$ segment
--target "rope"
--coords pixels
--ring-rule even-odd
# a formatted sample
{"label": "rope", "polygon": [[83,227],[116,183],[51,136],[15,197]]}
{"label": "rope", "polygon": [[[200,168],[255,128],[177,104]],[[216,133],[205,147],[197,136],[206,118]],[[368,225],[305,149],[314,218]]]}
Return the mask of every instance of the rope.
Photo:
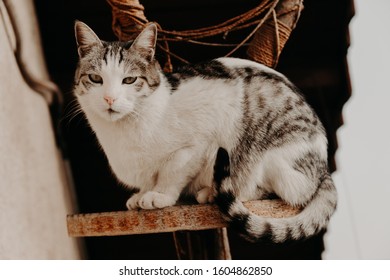
{"label": "rope", "polygon": [[[248,48],[248,54],[252,59],[270,66],[275,66],[285,42],[288,38],[291,31],[289,27],[278,21],[275,9],[280,0],[263,0],[257,6],[242,14],[215,25],[196,29],[179,31],[173,30],[166,30],[157,24],[159,31],[158,46],[166,55],[165,71],[172,72],[171,56],[184,63],[188,63],[187,60],[170,51],[168,42],[176,42],[183,41],[194,44],[210,46],[234,47],[224,56],[230,56],[254,37]],[[121,40],[134,40],[143,28],[149,21],[145,16],[143,7],[138,0],[106,0],[112,9],[113,20],[112,21],[112,27],[115,35]],[[240,42],[235,44],[219,43],[212,43],[204,41],[205,38],[221,35],[225,38],[231,32],[237,31],[249,27],[254,27],[252,31]],[[272,42],[272,46],[264,46],[261,39],[264,38],[264,31],[265,26],[267,36],[269,36],[269,27],[272,31],[271,38],[275,37],[276,46]],[[266,21],[271,17],[272,23]],[[257,53],[263,53],[266,55],[260,55]],[[262,47],[271,48],[266,50]],[[267,56],[273,57],[271,58],[264,58]],[[274,50],[276,47],[276,54]]]}
{"label": "rope", "polygon": [[[256,33],[250,45],[247,50],[247,54],[250,59],[260,62],[268,66],[273,68],[277,65],[282,49],[287,41],[291,32],[291,28],[278,20],[276,16],[276,12],[272,11],[273,17],[273,22],[268,22],[262,27],[261,32]],[[265,41],[264,38],[269,38]]]}
{"label": "rope", "polygon": [[253,36],[256,32],[264,23],[268,18],[273,11],[274,13],[274,10],[279,1],[280,0],[276,0],[270,7],[268,11],[263,18],[250,34],[239,44],[231,51],[227,54],[224,56],[229,56],[233,54],[239,48]]}

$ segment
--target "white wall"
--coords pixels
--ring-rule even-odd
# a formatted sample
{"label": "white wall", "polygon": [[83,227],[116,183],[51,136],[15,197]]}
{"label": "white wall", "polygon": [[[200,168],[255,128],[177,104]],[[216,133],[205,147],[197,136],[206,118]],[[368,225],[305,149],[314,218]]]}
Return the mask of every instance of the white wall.
{"label": "white wall", "polygon": [[337,156],[338,171],[333,175],[339,192],[339,207],[331,222],[326,239],[326,250],[322,257],[326,259],[390,259],[390,123],[390,0],[355,0],[356,14],[350,25],[351,37],[351,45],[348,56],[352,86],[352,97],[345,107],[343,113],[345,125],[338,131],[339,149]]}

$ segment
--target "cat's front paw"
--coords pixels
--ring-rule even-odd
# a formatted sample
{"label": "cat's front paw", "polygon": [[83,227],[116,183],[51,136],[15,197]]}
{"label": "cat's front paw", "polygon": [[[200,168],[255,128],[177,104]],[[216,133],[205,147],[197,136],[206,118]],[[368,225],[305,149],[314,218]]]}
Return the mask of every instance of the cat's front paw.
{"label": "cat's front paw", "polygon": [[142,196],[138,201],[137,206],[143,209],[151,209],[162,208],[174,205],[176,203],[176,199],[169,195],[153,191],[149,191],[142,195]]}
{"label": "cat's front paw", "polygon": [[139,201],[143,194],[144,193],[135,193],[127,200],[126,205],[127,209],[132,210],[132,209],[136,209],[140,208],[138,204]]}

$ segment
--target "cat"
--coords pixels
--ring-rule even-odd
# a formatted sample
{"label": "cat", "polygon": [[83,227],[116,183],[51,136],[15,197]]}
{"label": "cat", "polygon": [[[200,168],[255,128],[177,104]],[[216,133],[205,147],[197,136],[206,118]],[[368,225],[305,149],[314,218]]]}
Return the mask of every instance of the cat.
{"label": "cat", "polygon": [[[175,204],[182,193],[193,194],[199,203],[216,202],[225,218],[239,231],[249,239],[255,241],[266,238],[274,242],[304,239],[325,229],[337,203],[337,193],[327,167],[327,138],[321,122],[294,85],[284,76],[276,71],[256,62],[237,58],[220,58],[198,64],[184,66],[175,73],[164,73],[155,58],[157,27],[153,23],[146,26],[133,42],[108,42],[100,40],[93,30],[83,23],[76,21],[75,30],[79,59],[75,76],[74,91],[80,106],[106,155],[113,172],[120,182],[139,191],[130,197],[126,204],[128,209],[152,209],[168,207]],[[243,205],[242,201],[262,199],[274,194],[290,205],[302,208],[301,212],[293,217],[280,219],[260,217],[253,214]]]}

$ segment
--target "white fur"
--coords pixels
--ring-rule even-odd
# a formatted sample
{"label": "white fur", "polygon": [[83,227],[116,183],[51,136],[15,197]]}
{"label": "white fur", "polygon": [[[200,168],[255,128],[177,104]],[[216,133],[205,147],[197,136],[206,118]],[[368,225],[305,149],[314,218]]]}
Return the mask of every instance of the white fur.
{"label": "white fur", "polygon": [[[78,95],[78,99],[109,161],[111,168],[119,180],[126,185],[140,188],[140,194],[131,198],[127,204],[129,208],[139,207],[147,209],[165,207],[174,204],[190,178],[195,178],[190,188],[194,193],[205,187],[211,187],[215,154],[219,146],[233,147],[236,130],[234,125],[240,117],[240,113],[234,104],[238,103],[241,97],[239,84],[226,84],[222,81],[207,81],[199,79],[194,79],[182,85],[177,93],[170,95],[167,90],[164,77],[160,77],[163,82],[151,96],[143,99],[144,104],[138,104],[136,96],[142,95],[142,89],[138,94],[130,87],[120,84],[123,77],[122,71],[114,61],[103,67],[101,74],[104,81],[108,81],[99,86],[92,88],[88,94]],[[107,111],[109,106],[103,97],[108,94],[115,100],[111,108],[117,111],[114,116]],[[212,201],[210,194],[202,193],[199,197],[200,202]],[[200,166],[204,167],[199,175]]]}
{"label": "white fur", "polygon": [[[181,83],[177,91],[171,96],[165,78],[161,75],[161,84],[150,96],[143,98],[146,88],[138,92],[130,85],[121,85],[125,70],[114,61],[110,61],[107,65],[103,65],[101,75],[105,82],[101,86],[92,87],[88,94],[78,95],[79,101],[108,158],[111,168],[119,180],[125,185],[140,188],[140,192],[127,201],[127,208],[142,208],[146,209],[166,207],[174,204],[191,177],[193,179],[188,189],[197,195],[197,200],[201,203],[211,202],[215,193],[212,189],[213,166],[218,147],[224,147],[229,150],[234,147],[240,129],[238,125],[242,114],[238,105],[241,101],[243,96],[241,80],[226,81],[222,80],[208,80],[197,78]],[[261,197],[257,186],[263,186],[265,191],[274,192],[293,205],[299,205],[305,202],[313,193],[315,186],[302,174],[291,168],[294,160],[309,149],[320,150],[326,158],[326,139],[323,137],[310,143],[302,142],[267,151],[244,180],[245,188],[239,189],[236,194],[239,199],[244,201]],[[224,58],[218,60],[230,67],[253,66],[277,73],[273,70],[253,62],[239,59]],[[111,108],[117,112],[113,114],[107,111],[110,107],[104,99],[108,94],[114,101]]]}
{"label": "white fur", "polygon": [[290,145],[284,145],[283,148],[273,149],[265,153],[261,166],[263,170],[264,178],[262,178],[263,182],[263,187],[272,192],[274,192],[288,203],[294,205],[301,205],[307,202],[316,189],[315,182],[312,181],[303,174],[292,168],[294,162],[305,150],[309,150],[306,146],[307,143],[297,143]]}
{"label": "white fur", "polygon": [[253,67],[263,71],[267,72],[283,77],[283,75],[275,70],[266,66],[262,64],[257,63],[253,61],[245,59],[228,57],[217,58],[216,60],[224,64],[225,66],[233,68],[249,67]]}

